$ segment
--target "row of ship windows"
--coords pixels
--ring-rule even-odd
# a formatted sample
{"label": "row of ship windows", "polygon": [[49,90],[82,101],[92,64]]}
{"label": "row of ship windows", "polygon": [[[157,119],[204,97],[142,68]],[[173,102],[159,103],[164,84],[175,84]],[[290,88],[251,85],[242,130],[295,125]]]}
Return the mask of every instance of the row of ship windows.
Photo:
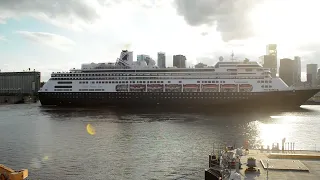
{"label": "row of ship windows", "polygon": [[234,77],[236,76],[214,77],[204,76],[202,77],[128,77],[130,78],[122,77],[102,78],[50,78],[50,80],[112,80],[125,79],[123,80],[132,79],[136,80],[141,79],[260,79],[269,78],[269,76],[264,76],[266,77],[261,76],[253,77]]}
{"label": "row of ship windows", "polygon": [[103,89],[79,89],[79,91],[106,91]]}
{"label": "row of ship windows", "polygon": [[263,85],[260,87],[265,88],[272,88],[272,86],[271,85],[267,86],[269,85]]}
{"label": "row of ship windows", "polygon": [[[195,93],[184,92],[178,93],[163,93],[155,92],[151,93],[143,92],[138,93],[141,94],[139,95],[153,96],[151,95],[158,96],[164,96],[162,95],[171,96],[177,96],[181,95],[186,96],[184,95],[191,96],[230,96],[243,96],[258,95],[258,93],[226,93],[222,92],[206,93],[208,92],[199,93],[195,92]],[[137,93],[123,92],[115,94],[116,93],[108,93],[109,96],[113,96],[118,97],[119,95],[121,96],[125,96],[123,95],[129,96],[136,95]],[[69,93],[63,92],[65,93],[49,93],[54,95],[58,94],[69,95],[92,95],[92,93],[89,92],[85,93],[79,93],[75,92]],[[95,95],[101,97],[105,95],[105,93],[101,93],[103,94],[94,94]],[[87,90],[86,88],[85,90]]]}
{"label": "row of ship windows", "polygon": [[[109,84],[107,83],[112,84],[119,84],[117,83],[128,84],[129,82],[129,81],[97,81],[95,82],[93,81],[89,83],[94,84]],[[141,84],[142,83],[164,83],[164,81],[130,81],[131,84],[137,83]],[[199,82],[206,83],[219,83],[219,81],[197,81],[197,83],[201,83]],[[86,81],[80,81],[79,84],[87,84],[90,82]],[[220,83],[225,83],[225,81],[220,81]],[[171,83],[171,81],[167,81],[167,83]],[[182,81],[179,81],[179,83],[182,83]],[[59,85],[59,82],[58,83]]]}
{"label": "row of ship windows", "polygon": [[201,75],[236,75],[236,73],[225,73],[221,72],[223,73],[201,73],[195,74],[197,73],[192,74],[184,73],[160,73],[154,74],[156,73],[138,74],[129,73],[127,74],[52,74],[51,77],[76,77],[93,76],[184,76]]}
{"label": "row of ship windows", "polygon": [[272,81],[270,79],[269,81],[267,80],[265,81],[257,81],[257,83],[272,83]]}
{"label": "row of ship windows", "polygon": [[[155,97],[157,96],[150,96],[147,98],[154,99],[249,99],[249,97],[217,97],[212,96],[204,97],[190,97],[184,96],[180,97],[176,96],[169,97],[163,96]],[[135,98],[137,99],[141,97],[137,96],[135,97],[125,96],[120,96],[114,97],[116,96],[110,96],[112,97],[107,97],[113,99],[130,99]],[[64,98],[74,98],[76,99],[82,97],[80,96],[64,96]],[[102,99],[100,98],[104,99],[106,97],[89,97],[91,98]]]}
{"label": "row of ship windows", "polygon": [[72,89],[54,89],[54,91],[72,91]]}

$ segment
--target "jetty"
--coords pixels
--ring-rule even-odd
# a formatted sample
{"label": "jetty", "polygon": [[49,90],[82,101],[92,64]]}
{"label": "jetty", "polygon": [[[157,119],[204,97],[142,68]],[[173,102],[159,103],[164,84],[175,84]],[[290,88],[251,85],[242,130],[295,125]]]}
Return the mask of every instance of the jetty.
{"label": "jetty", "polygon": [[[283,180],[320,179],[320,151],[303,151],[299,150],[285,151],[277,149],[270,150],[262,149],[243,149],[241,148],[235,149],[227,147],[222,149],[223,152],[219,154],[219,151],[215,151],[209,155],[209,168],[205,170],[205,180],[240,180],[244,179],[257,180]],[[224,161],[229,163],[223,163]]]}

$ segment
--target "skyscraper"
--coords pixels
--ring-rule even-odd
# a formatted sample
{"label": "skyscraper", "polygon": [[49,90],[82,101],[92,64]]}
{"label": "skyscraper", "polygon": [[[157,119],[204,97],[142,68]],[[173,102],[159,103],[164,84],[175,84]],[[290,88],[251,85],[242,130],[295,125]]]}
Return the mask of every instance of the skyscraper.
{"label": "skyscraper", "polygon": [[277,64],[274,62],[276,62],[274,56],[272,55],[264,55],[260,57],[260,60],[263,65],[264,68],[269,68],[271,72],[271,76],[274,77],[276,77],[277,71]]}
{"label": "skyscraper", "polygon": [[166,68],[166,60],[165,53],[163,52],[158,52],[158,58],[157,56],[158,60],[157,58],[157,64],[159,68]]}
{"label": "skyscraper", "polygon": [[266,54],[267,55],[263,56],[263,67],[268,68],[270,69],[272,77],[276,77],[277,71],[278,73],[277,60],[277,45],[275,44],[270,44],[266,46]]}
{"label": "skyscraper", "polygon": [[186,68],[186,57],[183,55],[174,55],[173,58],[173,66],[177,67],[178,68]]}
{"label": "skyscraper", "polygon": [[[317,74],[317,85],[320,86],[320,69],[319,67]],[[319,95],[320,95],[320,94],[319,93]]]}
{"label": "skyscraper", "polygon": [[147,59],[145,58],[150,58],[150,56],[149,55],[139,54],[141,55],[137,55],[137,61],[141,61]]}
{"label": "skyscraper", "polygon": [[292,60],[287,58],[283,58],[285,59],[280,59],[279,76],[288,86],[292,86],[294,82],[294,73],[295,65],[295,61]]}
{"label": "skyscraper", "polygon": [[299,56],[295,56],[294,59],[294,83],[296,83],[296,84],[301,82],[301,58]]}
{"label": "skyscraper", "polygon": [[318,65],[316,64],[307,64],[307,82],[312,86],[316,86],[317,84],[317,75]]}

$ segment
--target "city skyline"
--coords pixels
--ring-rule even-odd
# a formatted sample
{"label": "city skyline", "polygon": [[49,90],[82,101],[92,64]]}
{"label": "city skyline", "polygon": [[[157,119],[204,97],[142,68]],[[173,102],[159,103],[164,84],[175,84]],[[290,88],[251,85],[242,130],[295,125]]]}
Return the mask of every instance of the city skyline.
{"label": "city skyline", "polygon": [[[248,7],[242,7],[244,3],[231,4],[230,0],[219,2],[221,6],[231,8],[225,12],[225,8],[210,9],[219,1],[190,1],[186,0],[158,1],[145,0],[141,1],[121,1],[103,0],[88,0],[70,1],[70,5],[63,8],[58,7],[65,1],[59,0],[48,0],[43,3],[38,3],[30,0],[18,1],[0,1],[0,64],[1,71],[20,71],[32,68],[42,72],[42,80],[47,81],[52,71],[66,71],[72,68],[80,68],[82,63],[101,62],[115,62],[121,50],[127,48],[137,54],[148,54],[156,60],[158,51],[166,52],[166,62],[169,67],[172,63],[172,56],[176,54],[184,54],[187,58],[187,66],[194,65],[200,62],[211,65],[218,61],[219,55],[228,60],[233,50],[237,59],[247,58],[253,61],[258,61],[260,56],[265,54],[265,45],[273,43],[278,45],[278,65],[281,58],[292,58],[297,55],[301,57],[302,74],[306,73],[306,64],[313,63],[318,63],[317,58],[320,54],[317,50],[320,46],[320,40],[317,35],[320,27],[314,24],[318,12],[316,8],[319,2],[310,0],[301,1],[297,0],[290,1],[290,9],[285,0],[276,1],[272,0],[264,3],[249,4]],[[19,2],[19,6],[14,5]],[[211,12],[206,14],[201,12]]]}

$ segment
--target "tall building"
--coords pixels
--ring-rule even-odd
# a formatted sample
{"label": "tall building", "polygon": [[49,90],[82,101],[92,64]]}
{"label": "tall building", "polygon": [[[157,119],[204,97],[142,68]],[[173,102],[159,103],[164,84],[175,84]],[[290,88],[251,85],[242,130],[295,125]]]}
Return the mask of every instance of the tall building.
{"label": "tall building", "polygon": [[266,55],[260,57],[261,62],[265,68],[269,68],[271,72],[271,76],[275,78],[278,71],[277,62],[277,45],[275,44],[270,44],[266,46]]}
{"label": "tall building", "polygon": [[318,65],[316,64],[307,64],[307,82],[312,86],[316,86],[317,84],[317,75]]}
{"label": "tall building", "polygon": [[137,55],[137,61],[141,61],[147,59],[145,58],[150,58],[150,56],[149,55],[139,54],[141,55]]}
{"label": "tall building", "polygon": [[320,86],[320,68],[318,69],[317,78],[317,85]]}
{"label": "tall building", "polygon": [[295,56],[294,59],[294,83],[297,84],[301,82],[301,58],[299,56]]}
{"label": "tall building", "polygon": [[292,86],[294,82],[294,73],[295,65],[295,61],[292,60],[287,58],[283,58],[285,59],[280,59],[279,76],[288,86]]}
{"label": "tall building", "polygon": [[158,52],[158,57],[157,55],[158,60],[157,58],[157,64],[159,68],[166,68],[166,60],[165,53],[163,52]]}
{"label": "tall building", "polygon": [[186,68],[186,57],[183,55],[174,55],[173,58],[173,66],[177,67],[178,68]]}
{"label": "tall building", "polygon": [[264,68],[269,68],[271,72],[271,76],[274,77],[276,77],[277,71],[277,62],[274,56],[272,55],[265,55],[260,57],[261,65],[262,63]]}

